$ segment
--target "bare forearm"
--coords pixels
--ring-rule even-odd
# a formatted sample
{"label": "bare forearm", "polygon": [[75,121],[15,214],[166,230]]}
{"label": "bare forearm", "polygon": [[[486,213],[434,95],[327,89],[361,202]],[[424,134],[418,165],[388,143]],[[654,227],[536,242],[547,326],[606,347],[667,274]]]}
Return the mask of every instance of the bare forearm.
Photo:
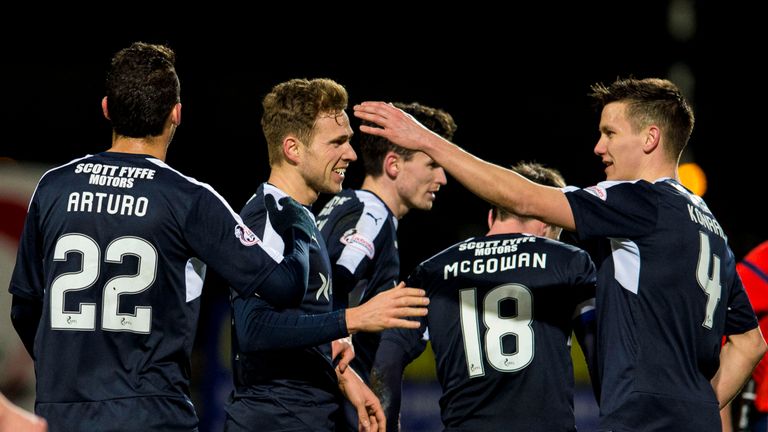
{"label": "bare forearm", "polygon": [[766,350],[766,345],[758,328],[742,334],[729,336],[727,342],[723,345],[720,355],[720,367],[711,382],[721,408],[731,401],[739,391],[750,375],[755,365],[759,362]]}
{"label": "bare forearm", "polygon": [[568,229],[574,229],[573,217],[568,203],[562,192],[558,189],[537,184],[526,179],[513,171],[480,159],[465,151],[456,145],[434,135],[423,143],[423,150],[471,192],[490,203],[506,209],[516,214],[534,217]]}

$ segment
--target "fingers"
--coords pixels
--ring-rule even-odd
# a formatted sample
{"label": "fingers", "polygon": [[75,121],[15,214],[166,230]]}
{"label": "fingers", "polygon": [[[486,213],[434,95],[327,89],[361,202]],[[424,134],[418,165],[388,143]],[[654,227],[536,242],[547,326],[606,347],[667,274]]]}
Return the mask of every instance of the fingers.
{"label": "fingers", "polygon": [[420,328],[420,322],[411,320],[394,318],[389,320],[387,324],[387,328],[393,328],[412,329],[416,330]]}
{"label": "fingers", "polygon": [[338,363],[339,372],[344,373],[349,365],[349,363],[353,360],[355,355],[353,349],[346,349],[341,352],[341,356]]}
{"label": "fingers", "polygon": [[275,199],[273,195],[269,194],[265,194],[264,199],[265,206],[268,212],[269,212],[273,213],[277,211],[277,204]]}
{"label": "fingers", "polygon": [[[360,131],[371,135],[379,136],[383,136],[384,134],[384,129],[380,128],[363,125],[360,125]],[[361,119],[373,121],[365,117],[357,115],[357,113],[354,114]]]}
{"label": "fingers", "polygon": [[[354,115],[358,118],[372,122],[380,126],[385,126],[385,122],[392,116],[393,110],[397,110],[392,105],[381,102],[364,102],[353,107]],[[360,130],[365,133],[380,135],[382,129],[380,128],[368,126],[361,126]]]}
{"label": "fingers", "polygon": [[358,416],[359,424],[359,430],[367,432],[371,430],[371,422],[370,422],[366,407],[364,406],[356,406]]}
{"label": "fingers", "polygon": [[385,431],[385,429],[382,429],[380,425],[379,425],[376,417],[374,412],[373,414],[369,408],[368,418],[370,423],[370,428],[369,426],[370,431],[374,432],[377,431]]}
{"label": "fingers", "polygon": [[379,431],[386,431],[386,418],[382,407],[379,402],[373,409],[374,413],[373,417],[377,423]]}

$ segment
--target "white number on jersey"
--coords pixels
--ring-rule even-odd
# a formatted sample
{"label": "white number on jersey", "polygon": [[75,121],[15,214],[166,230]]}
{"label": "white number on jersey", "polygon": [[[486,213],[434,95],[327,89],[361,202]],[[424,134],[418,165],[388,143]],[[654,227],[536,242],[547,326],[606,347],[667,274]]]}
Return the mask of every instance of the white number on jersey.
{"label": "white number on jersey", "polygon": [[[135,255],[138,259],[137,274],[113,277],[103,286],[101,328],[105,330],[144,333],[150,333],[152,311],[150,306],[136,306],[133,313],[119,313],[119,301],[121,296],[140,293],[149,288],[155,280],[157,269],[157,253],[154,247],[146,240],[136,237],[122,237],[113,241],[107,246],[104,261],[108,263],[122,263],[124,255]],[[101,270],[101,252],[97,243],[91,238],[82,234],[68,234],[59,238],[55,246],[54,261],[66,261],[69,253],[80,253],[82,266],[79,271],[60,275],[54,280],[51,286],[50,316],[52,329],[61,330],[95,330],[96,312],[96,303],[80,303],[77,311],[65,311],[65,297],[67,293],[88,289],[97,281]]]}
{"label": "white number on jersey", "polygon": [[[712,329],[715,309],[721,297],[720,268],[721,258],[711,252],[709,238],[704,232],[700,232],[700,251],[697,266],[697,279],[698,283],[707,296],[707,300],[705,314],[705,318],[702,324],[706,329]],[[709,277],[710,260],[712,263],[712,278]]]}
{"label": "white number on jersey", "polygon": [[[483,301],[482,312],[477,310],[476,288],[463,289],[459,292],[461,304],[460,313],[462,332],[469,377],[484,376],[481,338],[478,314],[482,314],[484,324],[487,329],[484,336],[485,355],[492,367],[502,372],[513,372],[521,370],[531,363],[534,355],[534,336],[532,326],[532,292],[526,287],[519,284],[505,284],[494,288],[487,293]],[[517,315],[510,317],[501,317],[499,309],[500,303],[505,300],[514,300],[517,306]],[[503,352],[502,339],[506,336],[514,336],[517,341],[517,351],[512,353]]]}

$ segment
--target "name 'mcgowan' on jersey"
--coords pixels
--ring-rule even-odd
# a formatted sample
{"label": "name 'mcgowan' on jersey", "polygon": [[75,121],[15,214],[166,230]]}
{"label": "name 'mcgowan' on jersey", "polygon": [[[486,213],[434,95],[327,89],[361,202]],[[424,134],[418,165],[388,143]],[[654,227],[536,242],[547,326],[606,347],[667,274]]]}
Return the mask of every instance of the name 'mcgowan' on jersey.
{"label": "name 'mcgowan' on jersey", "polygon": [[519,243],[532,243],[536,242],[536,237],[519,237],[499,240],[470,241],[459,244],[457,249],[461,252],[474,249],[474,255],[487,257],[472,260],[466,259],[458,260],[444,265],[444,280],[466,273],[478,274],[502,272],[519,268],[535,268],[546,269],[547,253],[530,252],[517,253]]}

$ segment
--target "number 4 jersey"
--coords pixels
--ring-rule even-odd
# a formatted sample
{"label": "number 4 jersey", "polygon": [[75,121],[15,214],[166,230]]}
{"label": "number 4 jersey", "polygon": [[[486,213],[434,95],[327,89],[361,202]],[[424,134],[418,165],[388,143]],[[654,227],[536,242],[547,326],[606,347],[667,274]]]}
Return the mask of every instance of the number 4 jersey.
{"label": "number 4 jersey", "polygon": [[219,195],[208,186],[176,172],[161,161],[148,156],[108,152],[79,159],[47,172],[40,181],[30,205],[10,287],[12,295],[43,303],[43,310],[34,343],[37,390],[36,412],[47,418],[55,430],[192,430],[198,421],[189,398],[190,356],[196,329],[205,268],[202,259],[232,284],[251,294],[283,258],[273,251],[266,251]]}
{"label": "number 4 jersey", "polygon": [[590,188],[568,191],[566,195],[572,209],[580,239],[598,239],[602,241],[592,255],[598,267],[598,292],[596,305],[598,321],[598,362],[602,388],[600,408],[601,417],[600,426],[607,430],[720,431],[718,405],[710,380],[718,369],[720,348],[723,335],[743,333],[756,327],[757,322],[741,283],[736,274],[734,258],[722,229],[703,200],[669,178],[650,183],[642,180],[633,182],[603,182]]}
{"label": "number 4 jersey", "polygon": [[[573,374],[570,343],[574,323],[594,316],[595,267],[586,252],[554,240],[523,234],[500,234],[491,236],[469,239],[453,246],[420,264],[408,280],[408,285],[425,289],[430,299],[427,325],[437,364],[437,373],[443,392],[440,402],[442,420],[447,430],[575,431],[573,407]],[[410,339],[420,336],[416,331],[397,331],[386,333],[385,338],[401,336]],[[388,339],[386,346],[411,346],[413,340],[391,343]]]}

